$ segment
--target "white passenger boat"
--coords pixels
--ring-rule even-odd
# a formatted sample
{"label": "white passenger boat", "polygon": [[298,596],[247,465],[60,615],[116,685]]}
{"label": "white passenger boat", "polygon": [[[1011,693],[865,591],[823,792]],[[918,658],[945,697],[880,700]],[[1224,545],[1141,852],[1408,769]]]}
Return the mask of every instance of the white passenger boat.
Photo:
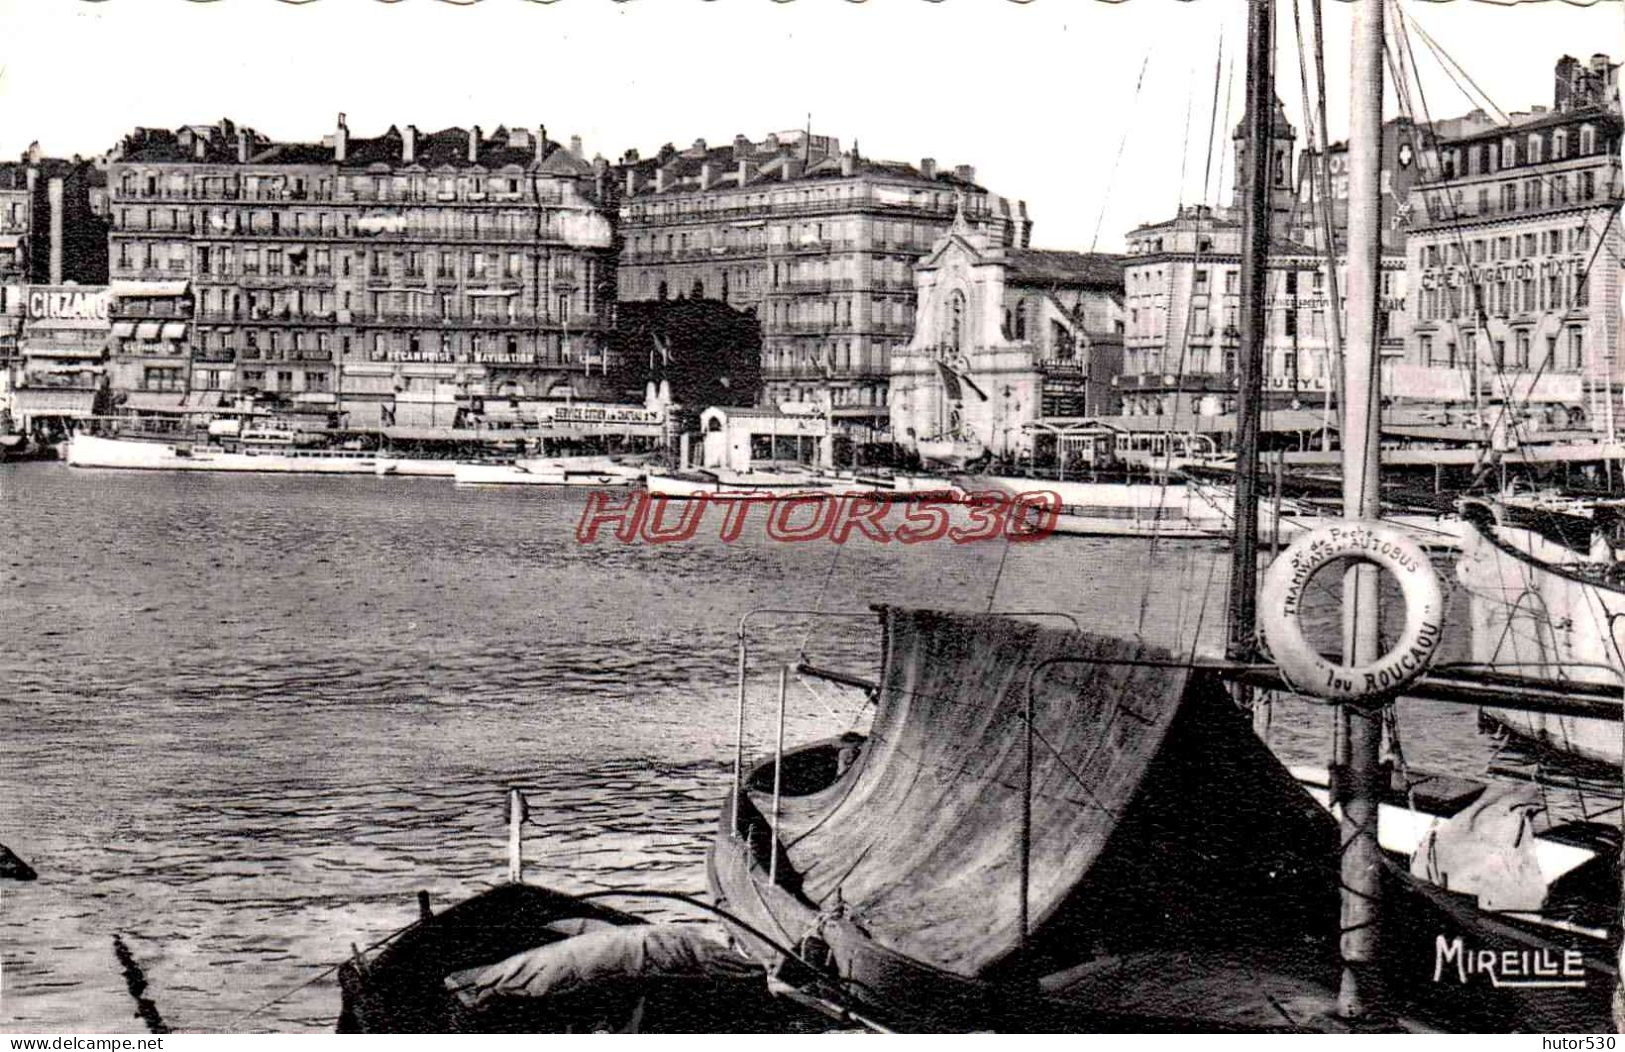
{"label": "white passenger boat", "polygon": [[455,465],[453,477],[457,485],[500,486],[540,486],[605,488],[635,485],[639,478],[634,474],[617,470],[567,470],[543,461],[503,464],[481,463],[459,463]]}
{"label": "white passenger boat", "polygon": [[387,454],[377,454],[375,465],[376,474],[382,477],[429,477],[452,478],[458,462],[448,458],[423,458],[403,457]]}
{"label": "white passenger boat", "polygon": [[302,447],[285,443],[252,444],[246,442],[231,448],[206,441],[101,436],[75,432],[68,442],[66,462],[73,467],[134,470],[168,470],[316,474],[376,474],[377,452],[324,447]]}
{"label": "white passenger boat", "polygon": [[768,470],[739,472],[721,468],[714,468],[678,473],[650,472],[645,482],[650,495],[676,499],[752,499],[793,496],[836,496],[828,480],[808,471],[798,470]]}
{"label": "white passenger boat", "polygon": [[[1472,661],[1510,676],[1625,686],[1625,658],[1621,658],[1625,630],[1625,591],[1612,550],[1583,552],[1538,530],[1510,523],[1490,505],[1467,504],[1465,541],[1456,572],[1470,602]],[[1483,716],[1516,734],[1556,750],[1618,767],[1625,757],[1620,725],[1612,721],[1485,707]]]}
{"label": "white passenger boat", "polygon": [[[1072,535],[1222,541],[1233,539],[1235,507],[1234,487],[1178,477],[1166,481],[1092,482],[976,475],[962,481],[966,490],[999,492],[1009,495],[1050,493],[1060,501],[1052,532]],[[1258,514],[1260,541],[1287,543],[1299,535],[1323,526],[1341,517],[1305,500],[1260,500]],[[1454,518],[1430,513],[1396,512],[1383,520],[1399,527],[1426,549],[1449,550],[1460,546],[1461,526]]]}
{"label": "white passenger boat", "polygon": [[952,479],[940,476],[917,474],[896,474],[888,472],[842,471],[822,474],[818,478],[832,495],[839,496],[886,498],[893,500],[917,500],[936,499],[958,501],[964,499],[965,494]]}
{"label": "white passenger boat", "polygon": [[1060,508],[1052,532],[1085,536],[1146,537],[1219,540],[1229,536],[1234,515],[1234,498],[1228,488],[1190,481],[1146,482],[1087,482],[977,475],[962,483],[967,490],[1001,493],[1010,496],[1047,493],[1058,499]]}

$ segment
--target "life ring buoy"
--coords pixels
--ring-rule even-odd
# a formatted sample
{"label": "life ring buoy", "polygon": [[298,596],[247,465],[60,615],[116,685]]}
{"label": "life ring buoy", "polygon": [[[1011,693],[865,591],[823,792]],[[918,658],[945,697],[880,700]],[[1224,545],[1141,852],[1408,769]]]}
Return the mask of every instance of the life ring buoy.
{"label": "life ring buoy", "polygon": [[[1444,599],[1438,577],[1421,547],[1394,527],[1376,523],[1346,520],[1322,526],[1297,538],[1267,569],[1260,593],[1260,630],[1264,643],[1288,685],[1302,694],[1342,701],[1391,694],[1418,678],[1426,669],[1442,639]],[[1378,565],[1396,578],[1405,601],[1405,630],[1395,646],[1368,664],[1342,666],[1324,658],[1310,643],[1302,630],[1301,615],[1306,585],[1327,563],[1350,558]]]}

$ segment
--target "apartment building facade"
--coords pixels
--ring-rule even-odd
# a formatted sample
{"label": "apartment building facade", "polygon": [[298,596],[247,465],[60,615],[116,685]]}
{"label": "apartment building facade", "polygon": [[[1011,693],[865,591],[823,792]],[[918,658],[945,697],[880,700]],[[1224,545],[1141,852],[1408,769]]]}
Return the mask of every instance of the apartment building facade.
{"label": "apartment building facade", "polygon": [[614,300],[615,264],[612,223],[598,203],[608,165],[595,166],[539,129],[499,128],[487,138],[478,126],[421,133],[412,125],[371,138],[352,137],[341,113],[335,132],[320,143],[278,143],[228,121],[174,130],[136,129],[110,158],[111,268],[115,290],[114,359],[169,357],[185,365],[178,392],[166,371],[118,369],[119,375],[156,375],[164,396],[203,390],[257,396],[347,414],[350,426],[389,425],[411,406],[482,398],[601,397]]}
{"label": "apartment building facade", "polygon": [[1421,180],[1412,188],[1408,266],[1416,291],[1406,351],[1409,396],[1447,404],[1518,403],[1553,425],[1607,427],[1617,419],[1619,394],[1625,379],[1619,360],[1621,252],[1625,245],[1614,215],[1624,194],[1619,153],[1622,128],[1617,95],[1618,66],[1599,54],[1585,64],[1567,55],[1555,65],[1554,105],[1511,114],[1504,123],[1479,112],[1437,125],[1437,143],[1422,155]]}
{"label": "apartment building facade", "polygon": [[[1125,416],[1184,420],[1233,413],[1238,390],[1237,357],[1241,349],[1240,286],[1242,226],[1234,212],[1193,205],[1169,221],[1139,227],[1128,235],[1128,257],[1125,263],[1124,373],[1119,381]],[[1305,244],[1278,237],[1272,241],[1265,280],[1266,321],[1263,380],[1266,408],[1308,408],[1324,404],[1334,387],[1337,364],[1333,351],[1331,299],[1326,256]],[[1381,258],[1379,321],[1381,359],[1390,370],[1404,353],[1408,280],[1404,255],[1386,251]],[[1345,288],[1342,260],[1337,265],[1338,289]]]}
{"label": "apartment building facade", "polygon": [[997,196],[977,184],[971,167],[940,168],[930,157],[915,165],[869,159],[831,137],[792,132],[712,148],[702,140],[681,151],[669,146],[647,159],[630,152],[616,169],[621,203],[619,294],[626,301],[701,295],[757,312],[762,327],[764,403],[824,403],[843,429],[867,440],[887,430],[890,358],[908,344],[915,321],[915,266],[959,216],[998,246],[1027,247],[1031,229],[1024,203]]}

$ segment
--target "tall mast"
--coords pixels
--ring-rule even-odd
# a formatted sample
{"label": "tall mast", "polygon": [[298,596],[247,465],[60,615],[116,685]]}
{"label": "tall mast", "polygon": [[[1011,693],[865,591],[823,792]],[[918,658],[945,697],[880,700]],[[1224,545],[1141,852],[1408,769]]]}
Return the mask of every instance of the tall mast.
{"label": "tall mast", "polygon": [[1274,93],[1272,62],[1272,0],[1249,0],[1246,110],[1244,121],[1244,171],[1236,173],[1245,183],[1241,277],[1241,346],[1238,358],[1237,457],[1232,569],[1229,602],[1229,635],[1226,657],[1244,662],[1256,657],[1259,436],[1261,412],[1266,280],[1270,234],[1270,171]]}
{"label": "tall mast", "polygon": [[[1380,266],[1380,184],[1385,0],[1356,0],[1353,15],[1350,121],[1347,297],[1349,326],[1344,361],[1343,497],[1345,517],[1373,521],[1380,517],[1378,318]],[[1377,825],[1382,723],[1380,704],[1350,703],[1341,709],[1348,762],[1333,784],[1341,788],[1341,952],[1343,968],[1339,999],[1339,1011],[1346,1019],[1379,1022],[1383,1014],[1378,966],[1378,926],[1382,862]],[[1345,575],[1343,606],[1344,662],[1364,665],[1380,656],[1377,566],[1357,562]]]}

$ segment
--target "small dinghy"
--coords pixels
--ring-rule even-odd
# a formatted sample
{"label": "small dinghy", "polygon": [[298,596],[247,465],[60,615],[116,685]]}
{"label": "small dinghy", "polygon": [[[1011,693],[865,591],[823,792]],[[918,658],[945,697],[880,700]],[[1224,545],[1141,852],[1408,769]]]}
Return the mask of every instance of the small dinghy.
{"label": "small dinghy", "polygon": [[715,924],[648,923],[636,916],[536,886],[509,883],[434,915],[427,912],[373,959],[348,961],[339,971],[343,1002],[337,1029],[341,1033],[791,1032],[830,1028],[826,1019],[772,994],[765,969],[734,949],[727,933]]}

